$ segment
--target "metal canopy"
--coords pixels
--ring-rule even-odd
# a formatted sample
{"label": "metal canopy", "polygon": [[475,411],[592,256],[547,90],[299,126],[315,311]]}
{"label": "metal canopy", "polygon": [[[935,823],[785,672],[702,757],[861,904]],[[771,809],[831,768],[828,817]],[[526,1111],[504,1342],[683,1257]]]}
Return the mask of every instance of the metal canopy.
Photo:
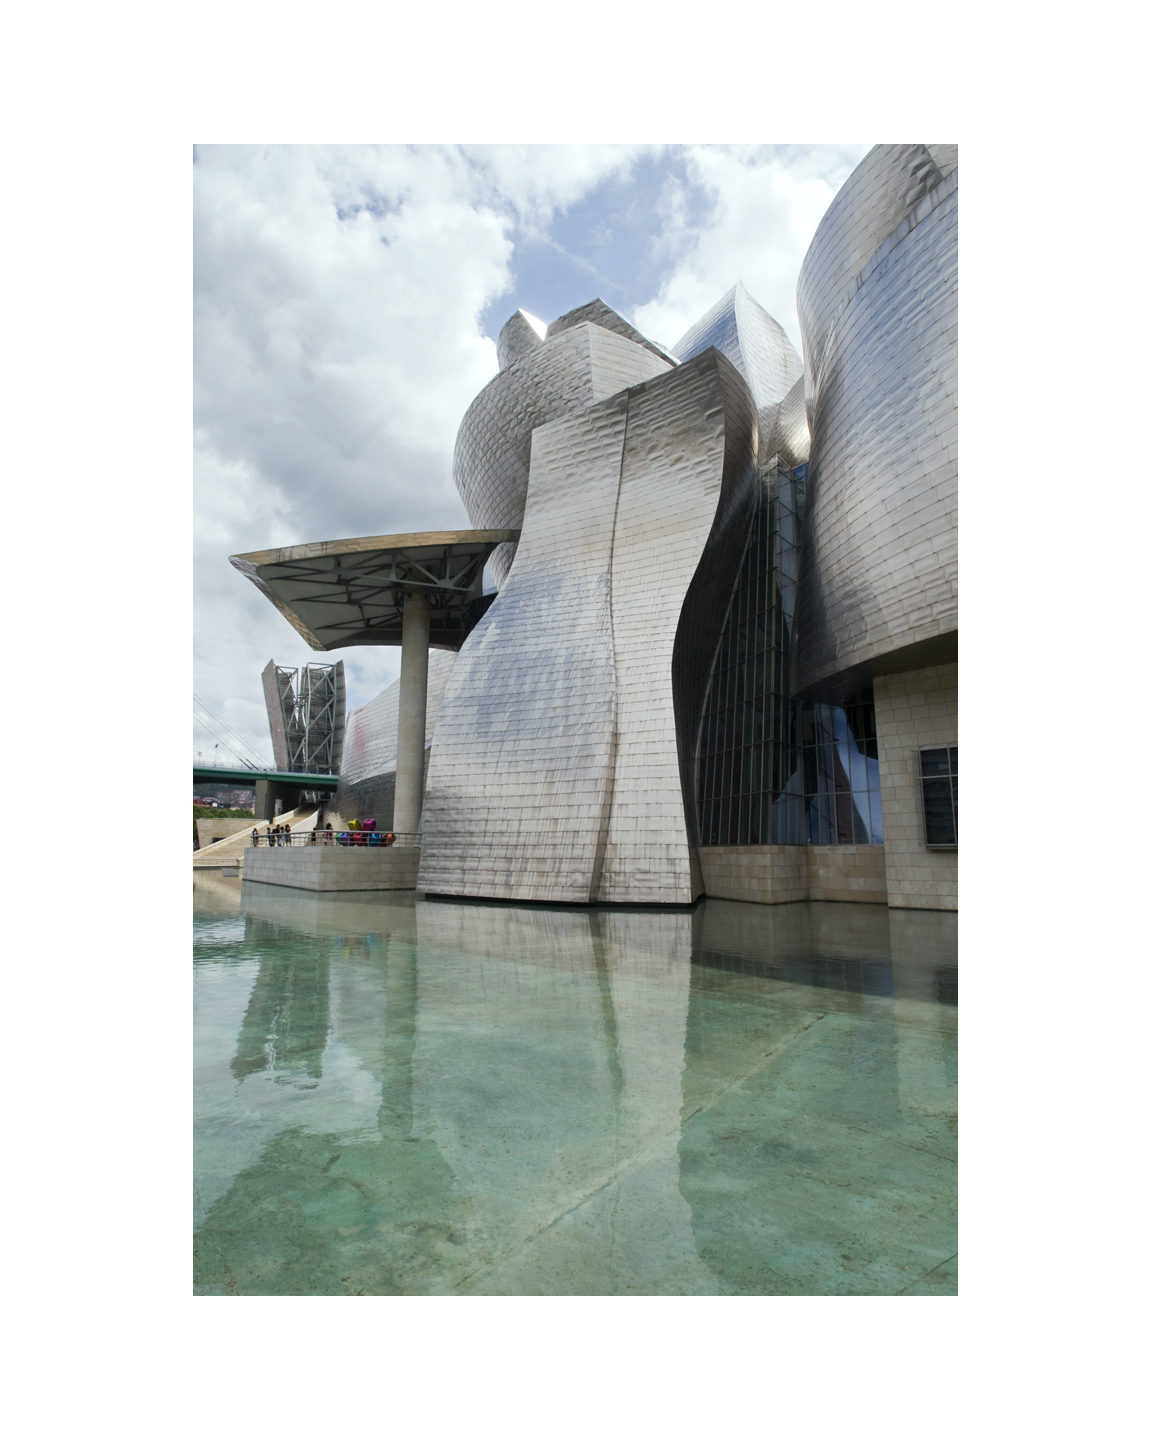
{"label": "metal canopy", "polygon": [[430,646],[457,651],[492,599],[483,595],[483,565],[498,545],[519,540],[519,529],[502,529],[375,536],[315,543],[232,556],[229,561],[262,591],[314,650],[325,651],[349,645],[401,645],[404,592],[421,592],[429,595],[431,612]]}

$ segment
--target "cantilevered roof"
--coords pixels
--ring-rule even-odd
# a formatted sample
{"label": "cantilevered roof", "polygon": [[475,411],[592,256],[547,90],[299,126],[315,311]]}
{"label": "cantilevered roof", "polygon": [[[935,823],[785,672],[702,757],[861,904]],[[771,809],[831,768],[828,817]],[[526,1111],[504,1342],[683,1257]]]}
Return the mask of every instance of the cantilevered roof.
{"label": "cantilevered roof", "polygon": [[431,605],[430,645],[457,650],[490,602],[483,594],[483,571],[486,560],[499,544],[519,540],[518,528],[373,536],[311,543],[229,557],[232,565],[250,578],[314,650],[325,651],[351,645],[400,645],[404,592],[420,591],[429,594]]}

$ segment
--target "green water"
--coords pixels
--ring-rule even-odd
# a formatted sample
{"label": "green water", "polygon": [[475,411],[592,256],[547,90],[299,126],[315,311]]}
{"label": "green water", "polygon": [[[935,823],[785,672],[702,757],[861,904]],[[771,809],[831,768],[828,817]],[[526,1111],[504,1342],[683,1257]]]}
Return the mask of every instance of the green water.
{"label": "green water", "polygon": [[757,906],[708,899],[691,912],[590,911],[416,900],[412,892],[325,897],[209,876],[195,881],[195,1287],[198,1294],[956,1294],[956,916],[848,904]]}

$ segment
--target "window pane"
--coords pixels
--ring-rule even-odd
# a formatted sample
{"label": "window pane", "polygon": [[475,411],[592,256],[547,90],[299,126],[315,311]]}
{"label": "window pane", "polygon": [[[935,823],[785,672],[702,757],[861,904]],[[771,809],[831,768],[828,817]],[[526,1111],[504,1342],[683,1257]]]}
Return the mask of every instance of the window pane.
{"label": "window pane", "polygon": [[879,791],[870,792],[869,800],[871,813],[872,843],[877,844],[884,844],[884,831],[881,798]]}
{"label": "window pane", "polygon": [[923,783],[926,841],[927,845],[949,845],[957,843],[953,818],[951,783],[948,778],[940,779],[925,779]]}
{"label": "window pane", "polygon": [[921,751],[921,773],[923,777],[938,776],[945,776],[949,774],[949,754],[947,749],[929,749]]}

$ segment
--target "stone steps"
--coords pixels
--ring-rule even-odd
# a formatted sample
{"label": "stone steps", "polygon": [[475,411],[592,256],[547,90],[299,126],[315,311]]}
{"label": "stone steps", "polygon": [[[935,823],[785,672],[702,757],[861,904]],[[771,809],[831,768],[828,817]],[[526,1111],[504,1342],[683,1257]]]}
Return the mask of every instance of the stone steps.
{"label": "stone steps", "polygon": [[[253,848],[251,844],[251,830],[254,824],[263,835],[267,823],[253,820],[242,832],[193,853],[193,870],[231,868],[243,861],[244,852]],[[278,817],[275,823],[289,824],[293,833],[313,828],[318,811],[312,807],[305,807]]]}

